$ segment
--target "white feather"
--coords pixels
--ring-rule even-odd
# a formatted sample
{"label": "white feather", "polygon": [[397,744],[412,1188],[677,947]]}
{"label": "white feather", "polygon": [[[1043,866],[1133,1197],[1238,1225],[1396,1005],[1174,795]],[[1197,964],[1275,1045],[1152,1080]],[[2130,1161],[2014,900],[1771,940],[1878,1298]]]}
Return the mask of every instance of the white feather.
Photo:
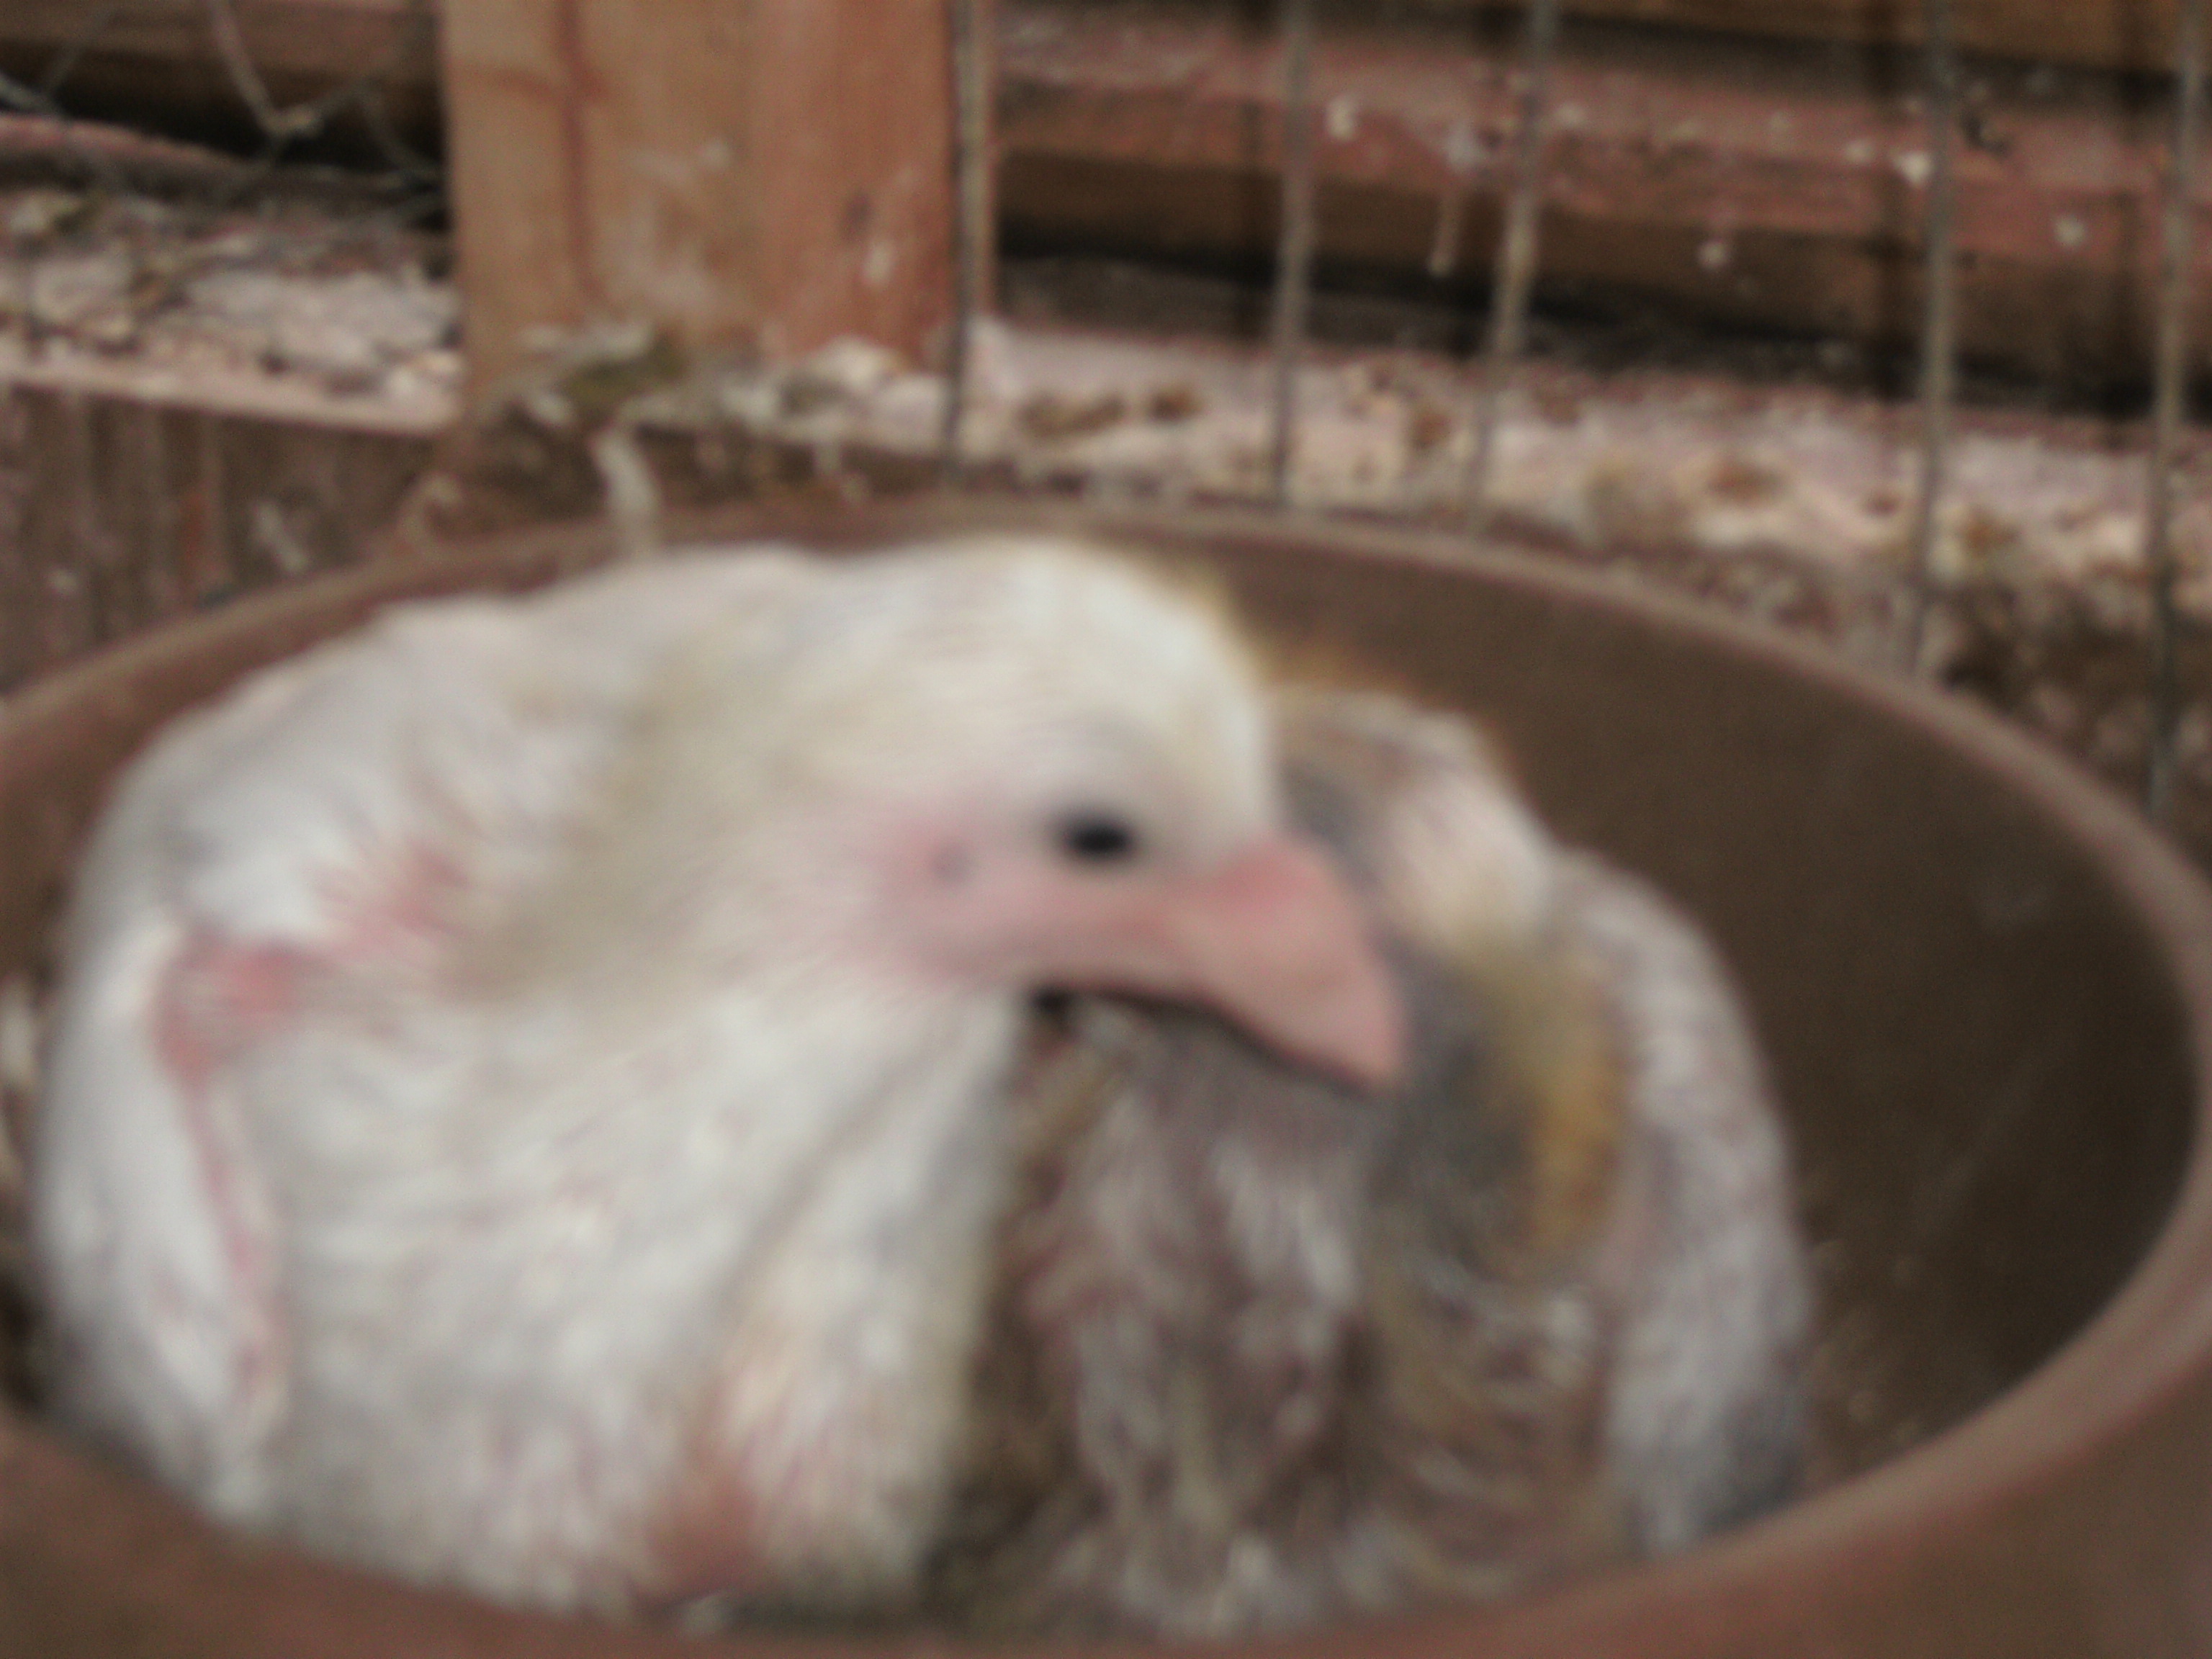
{"label": "white feather", "polygon": [[775,548],[629,568],[526,600],[471,599],[413,607],[249,684],[167,733],[126,778],[81,873],[37,1160],[36,1223],[64,1413],[226,1516],[356,1559],[520,1602],[616,1607],[684,1590],[684,1504],[755,1504],[751,1589],[807,1598],[895,1585],[910,1571],[944,1485],[1005,1158],[992,1099],[1012,1048],[1019,987],[934,980],[887,956],[878,894],[847,873],[874,801],[1018,817],[1097,793],[1139,801],[1167,858],[1200,864],[1269,827],[1277,813],[1267,720],[1249,665],[1218,623],[1115,563],[1063,550],[990,543],[831,566]]}

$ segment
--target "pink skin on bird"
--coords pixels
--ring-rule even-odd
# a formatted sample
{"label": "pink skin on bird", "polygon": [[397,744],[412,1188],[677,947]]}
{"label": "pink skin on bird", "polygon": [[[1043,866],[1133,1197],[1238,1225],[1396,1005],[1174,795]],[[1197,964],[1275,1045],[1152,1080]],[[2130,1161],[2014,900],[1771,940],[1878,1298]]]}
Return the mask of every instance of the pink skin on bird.
{"label": "pink skin on bird", "polygon": [[1273,837],[1255,846],[1210,876],[1161,892],[1135,923],[1164,937],[1167,976],[1156,986],[1133,978],[1135,988],[1205,1002],[1290,1055],[1335,1071],[1362,1087],[1383,1089],[1395,1082],[1403,1065],[1405,1036],[1395,982],[1376,952],[1364,916],[1334,871],[1316,848],[1288,837]]}
{"label": "pink skin on bird", "polygon": [[1082,868],[1045,854],[981,859],[968,839],[939,829],[910,833],[892,897],[921,929],[927,950],[939,965],[1005,981],[1068,989],[1109,990],[1206,1004],[1276,1049],[1369,1089],[1388,1088],[1401,1070],[1405,1040],[1398,998],[1361,908],[1323,854],[1303,838],[1280,831],[1260,835],[1225,858],[1196,869]]}

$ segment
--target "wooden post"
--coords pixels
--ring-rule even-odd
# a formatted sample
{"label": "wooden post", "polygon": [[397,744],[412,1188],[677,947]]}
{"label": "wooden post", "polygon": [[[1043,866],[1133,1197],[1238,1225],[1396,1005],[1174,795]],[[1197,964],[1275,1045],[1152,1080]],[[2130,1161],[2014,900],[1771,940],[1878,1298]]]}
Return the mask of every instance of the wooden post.
{"label": "wooden post", "polygon": [[691,349],[750,349],[781,359],[852,333],[920,356],[951,315],[952,233],[951,89],[946,0],[444,0],[443,34],[452,170],[472,386],[481,391],[528,356],[534,331],[647,319]]}

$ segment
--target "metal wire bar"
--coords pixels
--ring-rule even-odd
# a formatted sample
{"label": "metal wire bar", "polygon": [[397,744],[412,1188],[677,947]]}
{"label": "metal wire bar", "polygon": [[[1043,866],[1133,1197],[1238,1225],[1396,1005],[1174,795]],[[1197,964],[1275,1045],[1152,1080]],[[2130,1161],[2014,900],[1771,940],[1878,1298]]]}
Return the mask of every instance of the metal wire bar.
{"label": "metal wire bar", "polygon": [[0,102],[20,112],[40,117],[58,123],[64,144],[81,161],[102,188],[113,191],[121,186],[117,167],[96,148],[77,141],[69,115],[56,96],[62,85],[125,5],[128,0],[105,0],[92,9],[76,35],[58,50],[44,69],[34,88],[0,76]]}
{"label": "metal wire bar", "polygon": [[368,133],[392,168],[404,175],[419,176],[428,169],[428,162],[397,142],[374,105],[380,84],[407,50],[411,33],[434,27],[428,0],[410,0],[404,21],[382,52],[358,77],[315,97],[289,106],[277,106],[248,51],[231,0],[205,0],[210,30],[230,82],[252,117],[266,143],[261,160],[271,163],[295,142],[319,134],[335,116],[350,107],[360,107]]}
{"label": "metal wire bar", "polygon": [[314,130],[315,119],[308,105],[282,108],[276,106],[246,48],[231,0],[204,0],[210,29],[228,76],[266,139],[285,142]]}
{"label": "metal wire bar", "polygon": [[355,104],[371,139],[389,165],[404,178],[434,185],[441,204],[444,199],[445,170],[438,161],[416,150],[401,138],[391,123],[386,104],[386,82],[388,72],[398,65],[407,45],[407,30],[416,31],[434,54],[438,20],[434,0],[408,0],[404,29],[396,33],[378,64],[355,83]]}
{"label": "metal wire bar", "polygon": [[127,0],[105,0],[103,3],[94,9],[80,32],[51,59],[41,76],[37,91],[52,101],[86,52],[89,51],[127,3]]}
{"label": "metal wire bar", "polygon": [[1315,179],[1312,94],[1313,0],[1282,0],[1279,25],[1285,56],[1280,219],[1272,324],[1273,381],[1271,403],[1270,495],[1277,507],[1288,507],[1292,502],[1297,421],[1297,376],[1307,331],[1316,227]]}
{"label": "metal wire bar", "polygon": [[2145,806],[2154,820],[2170,823],[2173,806],[2177,744],[2182,702],[2178,658],[2179,619],[2176,603],[2178,562],[2172,543],[2173,462],[2185,412],[2197,168],[2202,133],[2204,32],[2203,0],[2180,0],[2177,21],[2177,79],[2175,125],[2163,205],[2162,272],[2155,346],[2154,427],[2147,489],[2145,557],[2153,607],[2150,662],[2152,730]]}
{"label": "metal wire bar", "polygon": [[[372,65],[357,79],[288,110],[277,110],[248,54],[230,0],[204,0],[211,32],[228,77],[268,143],[258,161],[264,171],[295,138],[321,131],[331,117],[349,106],[359,106],[370,136],[395,172],[417,183],[441,178],[434,165],[408,149],[392,132],[380,107],[380,83],[408,47],[410,33],[435,28],[430,0],[408,0],[405,25]],[[106,0],[87,9],[84,21],[74,34],[55,50],[33,85],[0,74],[0,108],[55,122],[64,147],[88,168],[102,189],[116,192],[123,188],[123,175],[99,146],[80,143],[61,94],[75,71],[129,3],[129,0]],[[219,195],[226,198],[246,188],[258,173],[246,173]]]}
{"label": "metal wire bar", "polygon": [[[210,32],[229,82],[266,143],[262,161],[270,162],[298,139],[319,134],[334,117],[349,108],[359,108],[372,141],[394,171],[417,179],[435,175],[435,167],[398,140],[380,107],[380,84],[415,41],[435,27],[431,0],[409,0],[404,18],[384,51],[354,80],[289,107],[277,106],[247,47],[232,0],[203,0]],[[34,88],[0,76],[0,105],[63,121],[68,117],[58,96],[73,73],[116,17],[126,9],[129,0],[105,0],[89,10],[85,25],[52,56]]]}
{"label": "metal wire bar", "polygon": [[1950,0],[1923,0],[1927,53],[1927,129],[1929,149],[1921,373],[1919,474],[1910,538],[1909,595],[1902,665],[1908,675],[1920,672],[1925,634],[1933,553],[1947,477],[1955,387],[1956,299],[1955,295],[1956,190],[1955,161],[1959,80]]}
{"label": "metal wire bar", "polygon": [[1474,438],[1467,483],[1468,533],[1480,538],[1488,526],[1491,477],[1501,410],[1525,342],[1527,315],[1538,264],[1543,155],[1549,117],[1551,70],[1559,33],[1559,0],[1531,0],[1525,38],[1511,189],[1494,269],[1492,312],[1474,414]]}
{"label": "metal wire bar", "polygon": [[950,15],[954,100],[953,155],[955,199],[954,304],[946,353],[945,390],[940,441],[942,465],[947,477],[957,477],[964,468],[966,429],[973,389],[975,338],[994,243],[990,143],[991,66],[984,10],[988,0],[952,0]]}
{"label": "metal wire bar", "polygon": [[361,88],[354,104],[372,141],[393,171],[407,179],[434,187],[437,197],[443,201],[444,171],[434,161],[416,150],[401,137],[391,122],[382,87],[370,84]]}
{"label": "metal wire bar", "polygon": [[[397,36],[380,58],[378,66],[340,87],[291,107],[288,114],[290,123],[286,131],[265,134],[271,157],[299,139],[319,134],[336,116],[350,109],[362,118],[362,125],[392,170],[403,175],[418,177],[436,171],[426,159],[400,141],[382,117],[380,82],[404,47],[404,36]],[[415,0],[410,10],[410,27],[426,27],[428,21],[424,0]]]}
{"label": "metal wire bar", "polygon": [[52,99],[37,89],[3,74],[0,74],[0,106],[22,113],[57,118],[62,113]]}

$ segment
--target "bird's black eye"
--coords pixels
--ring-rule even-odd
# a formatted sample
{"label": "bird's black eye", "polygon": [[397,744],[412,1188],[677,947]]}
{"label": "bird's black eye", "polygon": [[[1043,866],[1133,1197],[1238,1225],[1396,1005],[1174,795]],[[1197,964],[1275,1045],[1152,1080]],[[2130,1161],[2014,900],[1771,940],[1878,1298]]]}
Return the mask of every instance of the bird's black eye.
{"label": "bird's black eye", "polygon": [[1108,811],[1085,808],[1070,813],[1059,820],[1054,830],[1057,844],[1063,854],[1073,860],[1099,865],[1125,863],[1135,858],[1141,847],[1137,831],[1124,817]]}

